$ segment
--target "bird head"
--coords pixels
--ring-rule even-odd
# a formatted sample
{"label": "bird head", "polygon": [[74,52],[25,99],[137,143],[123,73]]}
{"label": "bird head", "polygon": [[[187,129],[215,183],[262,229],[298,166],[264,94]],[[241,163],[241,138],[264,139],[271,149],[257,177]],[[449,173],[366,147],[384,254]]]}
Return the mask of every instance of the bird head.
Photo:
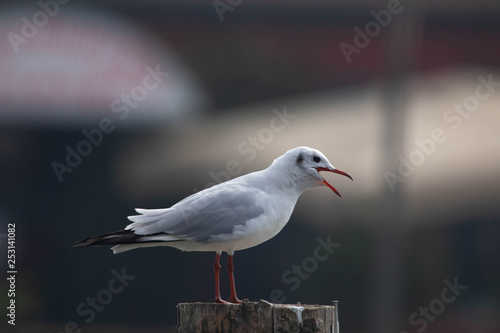
{"label": "bird head", "polygon": [[321,171],[336,173],[347,177],[353,180],[349,174],[334,167],[331,164],[325,156],[318,150],[306,147],[298,147],[288,151],[282,156],[275,161],[277,162],[282,160],[289,168],[296,184],[305,190],[312,187],[324,185],[328,186],[331,190],[341,197],[340,193],[320,174]]}

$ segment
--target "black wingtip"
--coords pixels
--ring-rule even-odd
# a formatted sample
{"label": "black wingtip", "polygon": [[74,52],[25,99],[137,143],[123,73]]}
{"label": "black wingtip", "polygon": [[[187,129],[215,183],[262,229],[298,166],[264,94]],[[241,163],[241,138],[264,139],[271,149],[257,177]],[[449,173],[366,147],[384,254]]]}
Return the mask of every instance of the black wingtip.
{"label": "black wingtip", "polygon": [[[149,243],[153,242],[155,243],[162,242],[157,240],[151,241],[145,241],[140,239],[145,236],[136,234],[131,230],[122,230],[120,231],[114,232],[97,236],[84,239],[76,242],[71,248],[87,247],[103,245],[118,245],[140,243]],[[165,235],[165,233],[160,232],[153,234],[147,236],[161,235]]]}
{"label": "black wingtip", "polygon": [[86,240],[81,240],[83,241],[78,241],[73,244],[70,248],[76,248],[89,246],[90,245],[86,245],[84,241]]}
{"label": "black wingtip", "polygon": [[77,241],[71,248],[88,247],[92,246],[105,245],[114,245],[128,243],[140,237],[130,230],[123,230],[101,235],[96,236]]}
{"label": "black wingtip", "polygon": [[102,236],[96,236],[98,237],[87,238],[76,242],[70,247],[73,248],[88,247],[90,246],[97,245],[99,244],[93,244],[103,238],[100,237]]}

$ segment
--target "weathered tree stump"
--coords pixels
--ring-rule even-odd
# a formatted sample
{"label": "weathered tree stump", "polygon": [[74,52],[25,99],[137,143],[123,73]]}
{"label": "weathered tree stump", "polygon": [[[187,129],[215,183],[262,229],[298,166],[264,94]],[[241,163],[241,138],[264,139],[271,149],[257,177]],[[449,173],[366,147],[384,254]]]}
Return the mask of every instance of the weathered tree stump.
{"label": "weathered tree stump", "polygon": [[244,302],[240,304],[194,303],[181,303],[177,305],[178,314],[177,333],[228,333],[251,332],[262,333],[266,332],[279,333],[311,333],[315,332],[328,333],[339,333],[338,320],[337,301],[332,306],[318,305],[308,305],[274,304],[261,300],[257,302]]}

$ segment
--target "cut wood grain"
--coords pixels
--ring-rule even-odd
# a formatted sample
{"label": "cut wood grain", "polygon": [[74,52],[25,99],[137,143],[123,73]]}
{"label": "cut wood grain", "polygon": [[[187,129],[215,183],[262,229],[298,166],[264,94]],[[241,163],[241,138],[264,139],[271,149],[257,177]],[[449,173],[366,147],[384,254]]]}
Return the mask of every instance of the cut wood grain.
{"label": "cut wood grain", "polygon": [[244,302],[240,304],[196,303],[181,303],[177,305],[178,316],[177,333],[229,333],[252,332],[261,333],[296,333],[338,333],[337,302],[330,306],[323,305],[275,304],[262,300],[258,302]]}

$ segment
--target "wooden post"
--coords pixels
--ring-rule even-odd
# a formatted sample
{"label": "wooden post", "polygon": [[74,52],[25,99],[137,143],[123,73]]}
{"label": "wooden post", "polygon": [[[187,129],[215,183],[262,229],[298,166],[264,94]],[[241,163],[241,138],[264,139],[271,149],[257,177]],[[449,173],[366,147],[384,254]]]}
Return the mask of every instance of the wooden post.
{"label": "wooden post", "polygon": [[242,332],[271,333],[317,333],[339,333],[338,320],[338,302],[334,302],[332,306],[318,305],[309,305],[273,304],[261,299],[258,303],[245,301],[241,304],[195,303],[181,303],[177,305],[178,320],[177,325],[177,333],[238,333]]}

